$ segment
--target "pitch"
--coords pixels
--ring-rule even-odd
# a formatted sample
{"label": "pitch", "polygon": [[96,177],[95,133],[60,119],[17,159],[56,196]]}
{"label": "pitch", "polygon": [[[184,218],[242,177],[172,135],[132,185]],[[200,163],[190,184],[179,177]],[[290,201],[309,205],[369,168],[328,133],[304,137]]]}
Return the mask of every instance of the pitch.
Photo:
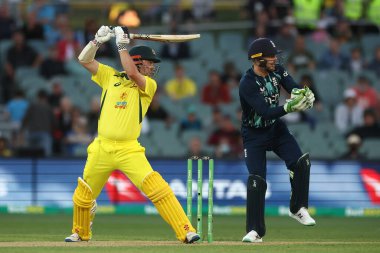
{"label": "pitch", "polygon": [[317,217],[317,225],[313,227],[304,227],[288,217],[267,217],[268,230],[263,244],[246,244],[239,241],[245,234],[244,227],[245,221],[243,216],[214,216],[214,243],[209,244],[205,242],[192,245],[184,245],[179,242],[175,241],[175,236],[171,229],[157,216],[96,215],[93,240],[89,242],[73,243],[64,243],[62,239],[70,233],[71,225],[71,216],[64,214],[38,215],[14,214],[2,215],[0,217],[0,251],[9,253],[24,252],[32,253],[39,252],[128,252],[154,252],[158,253],[183,252],[250,252],[255,249],[261,252],[337,252],[362,252],[365,246],[365,253],[380,252],[380,228],[378,224],[378,218],[351,218]]}

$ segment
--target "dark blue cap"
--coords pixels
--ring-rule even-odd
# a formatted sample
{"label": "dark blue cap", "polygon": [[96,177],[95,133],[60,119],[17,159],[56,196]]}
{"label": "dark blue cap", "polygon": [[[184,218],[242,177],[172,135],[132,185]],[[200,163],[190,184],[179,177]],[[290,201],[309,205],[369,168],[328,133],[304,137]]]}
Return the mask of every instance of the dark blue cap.
{"label": "dark blue cap", "polygon": [[263,57],[274,56],[282,52],[279,50],[277,50],[276,46],[273,41],[267,38],[260,38],[255,40],[250,44],[248,52],[248,60],[252,60],[256,58]]}

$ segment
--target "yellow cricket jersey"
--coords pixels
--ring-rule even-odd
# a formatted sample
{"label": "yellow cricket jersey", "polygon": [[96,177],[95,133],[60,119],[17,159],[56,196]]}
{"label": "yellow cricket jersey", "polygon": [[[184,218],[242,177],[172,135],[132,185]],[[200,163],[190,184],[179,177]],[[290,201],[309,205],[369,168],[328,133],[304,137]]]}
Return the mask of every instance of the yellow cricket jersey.
{"label": "yellow cricket jersey", "polygon": [[98,136],[117,141],[136,140],[140,134],[142,120],[146,113],[157,88],[156,81],[146,75],[146,84],[145,91],[138,88],[134,81],[128,79],[127,75],[119,72],[111,67],[99,63],[99,67],[97,73],[92,76],[92,80],[98,84],[102,89],[100,114],[98,124]]}

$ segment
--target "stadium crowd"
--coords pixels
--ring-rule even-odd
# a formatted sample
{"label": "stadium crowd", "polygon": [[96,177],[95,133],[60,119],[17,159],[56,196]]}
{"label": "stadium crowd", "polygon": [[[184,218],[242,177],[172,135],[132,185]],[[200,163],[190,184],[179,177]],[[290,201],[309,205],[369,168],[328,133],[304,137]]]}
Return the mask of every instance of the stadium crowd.
{"label": "stadium crowd", "polygon": [[[288,114],[283,118],[291,124],[301,124],[309,126],[303,129],[312,132],[323,124],[328,124],[339,135],[331,138],[347,139],[347,147],[338,154],[345,159],[367,159],[366,154],[359,151],[361,144],[367,139],[380,138],[379,118],[380,114],[379,92],[380,84],[380,0],[358,1],[348,0],[251,0],[245,3],[238,12],[237,20],[252,20],[252,28],[236,32],[242,40],[241,46],[227,40],[229,52],[233,59],[222,58],[208,59],[206,63],[200,60],[193,43],[166,44],[160,45],[159,54],[167,64],[159,71],[166,71],[164,77],[158,78],[159,89],[143,123],[142,139],[155,146],[157,151],[152,156],[184,157],[194,155],[209,155],[219,158],[237,158],[242,156],[242,142],[239,134],[241,113],[237,93],[240,77],[245,70],[239,62],[244,62],[247,70],[250,66],[244,53],[251,40],[260,37],[270,37],[284,52],[281,61],[301,85],[308,85],[317,97],[313,113]],[[100,104],[99,97],[81,97],[78,91],[65,89],[62,77],[84,78],[70,68],[83,46],[92,39],[100,24],[94,19],[86,19],[81,29],[72,26],[70,22],[71,11],[68,2],[35,0],[22,9],[17,1],[3,2],[0,6],[0,33],[1,89],[0,100],[0,157],[29,155],[62,156],[85,156],[87,146],[95,135]],[[190,6],[174,1],[168,5],[152,4],[151,8],[140,11],[141,19],[166,25],[169,33],[192,32],[202,22],[216,22],[218,15],[216,0],[200,1],[194,0]],[[118,66],[114,45],[109,42],[100,48],[96,56]],[[167,131],[175,140],[173,153],[160,153],[161,138],[168,138]],[[30,77],[31,73],[45,81],[34,88],[21,84]],[[187,63],[206,64],[191,72]],[[224,55],[220,44],[210,46],[220,55]],[[216,33],[208,32],[214,40],[225,31],[221,30]],[[179,31],[180,24],[186,24],[187,31]],[[285,100],[288,94],[283,90],[281,101]],[[87,100],[78,102],[78,98]]]}

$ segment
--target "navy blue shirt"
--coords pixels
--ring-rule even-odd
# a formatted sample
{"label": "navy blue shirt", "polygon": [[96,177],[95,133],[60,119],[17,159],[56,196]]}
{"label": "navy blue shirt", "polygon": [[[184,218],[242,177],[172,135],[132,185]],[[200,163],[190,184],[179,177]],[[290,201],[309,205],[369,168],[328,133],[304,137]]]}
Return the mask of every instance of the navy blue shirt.
{"label": "navy blue shirt", "polygon": [[283,106],[279,106],[280,89],[280,85],[283,86],[286,91],[290,93],[293,88],[299,88],[295,81],[281,65],[276,65],[276,70],[263,77],[255,74],[252,67],[248,70],[246,72],[240,81],[239,90],[240,101],[243,113],[242,118],[242,126],[257,128],[263,128],[272,125],[277,119],[286,114]]}

